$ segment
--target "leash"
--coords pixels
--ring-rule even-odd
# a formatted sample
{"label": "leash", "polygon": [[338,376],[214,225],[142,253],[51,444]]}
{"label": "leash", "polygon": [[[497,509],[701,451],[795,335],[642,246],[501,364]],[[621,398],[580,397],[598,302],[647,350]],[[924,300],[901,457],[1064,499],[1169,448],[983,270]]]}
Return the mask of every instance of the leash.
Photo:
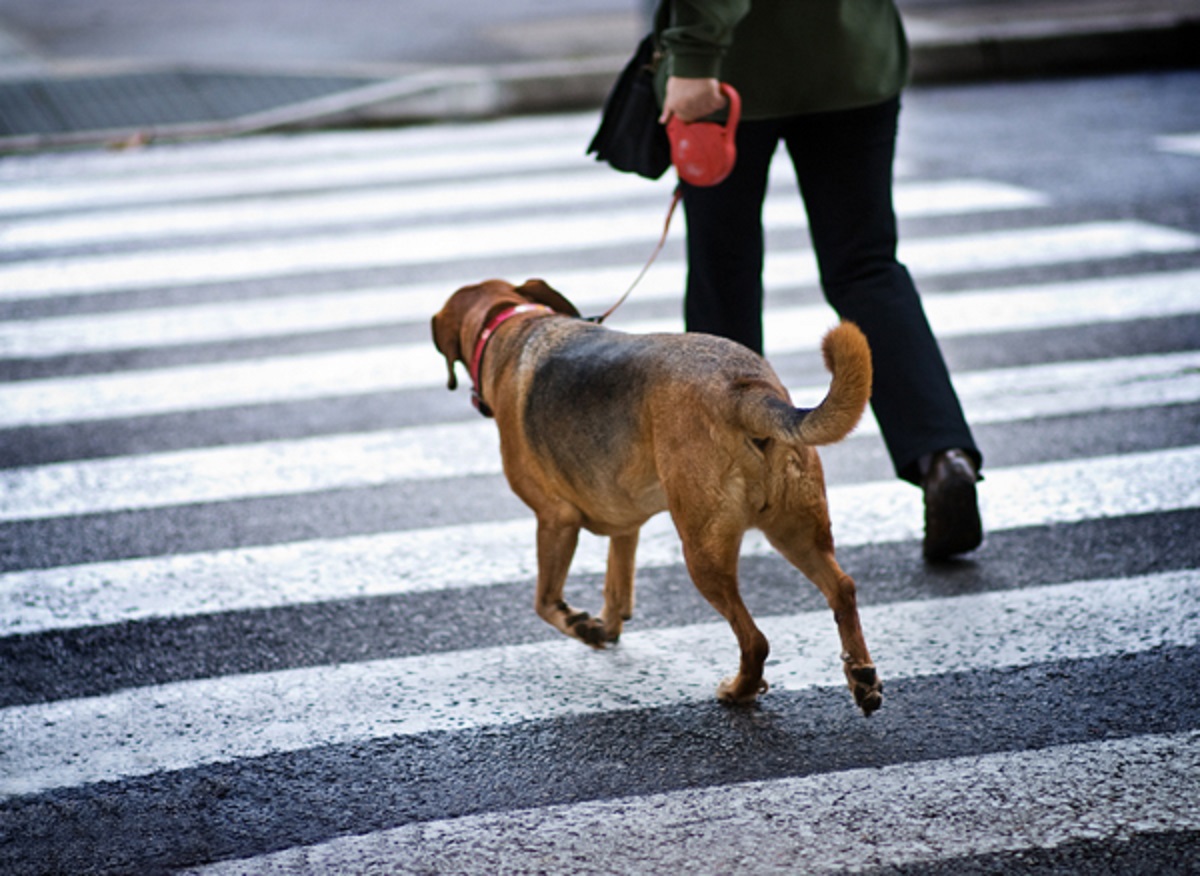
{"label": "leash", "polygon": [[648,260],[631,284],[616,302],[606,311],[601,315],[587,318],[586,321],[599,325],[604,323],[626,300],[643,278],[655,261],[665,245],[668,235],[673,215],[682,197],[682,185],[677,185],[674,191],[668,209],[660,238]]}
{"label": "leash", "polygon": [[[702,121],[687,123],[675,117],[668,121],[666,131],[670,145],[671,161],[678,173],[680,180],[696,186],[707,187],[717,185],[728,177],[736,164],[736,132],[741,116],[741,99],[737,91],[726,83],[720,83],[720,90],[727,102],[727,119],[724,124]],[[646,264],[623,295],[602,316],[587,318],[590,323],[601,324],[621,306],[648,271],[664,247],[673,215],[683,193],[681,181],[675,188],[658,243]]]}
{"label": "leash", "polygon": [[[476,342],[472,357],[468,363],[468,371],[472,381],[472,403],[484,417],[493,417],[492,408],[483,400],[481,384],[482,361],[488,342],[497,329],[510,318],[524,313],[542,311],[554,313],[553,309],[543,304],[529,303],[506,308],[497,313],[485,326]],[[677,185],[672,195],[660,237],[651,255],[634,280],[617,301],[606,311],[598,316],[586,318],[587,322],[600,325],[622,305],[647,273],[665,245],[674,213],[683,195],[682,185]]]}

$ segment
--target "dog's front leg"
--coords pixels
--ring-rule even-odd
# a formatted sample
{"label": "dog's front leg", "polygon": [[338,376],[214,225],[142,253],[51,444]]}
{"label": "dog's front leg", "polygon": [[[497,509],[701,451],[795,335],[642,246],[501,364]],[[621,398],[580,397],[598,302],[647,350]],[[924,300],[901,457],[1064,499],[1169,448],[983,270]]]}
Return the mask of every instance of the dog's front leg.
{"label": "dog's front leg", "polygon": [[621,634],[624,622],[632,617],[634,605],[634,582],[636,550],[640,533],[635,530],[632,534],[614,535],[610,540],[604,590],[604,608],[601,614],[607,641],[616,642]]}
{"label": "dog's front leg", "polygon": [[539,516],[537,533],[538,575],[535,608],[539,616],[566,635],[574,637],[596,648],[604,648],[607,639],[603,621],[568,605],[563,598],[567,574],[577,546],[580,526],[577,522],[561,522]]}

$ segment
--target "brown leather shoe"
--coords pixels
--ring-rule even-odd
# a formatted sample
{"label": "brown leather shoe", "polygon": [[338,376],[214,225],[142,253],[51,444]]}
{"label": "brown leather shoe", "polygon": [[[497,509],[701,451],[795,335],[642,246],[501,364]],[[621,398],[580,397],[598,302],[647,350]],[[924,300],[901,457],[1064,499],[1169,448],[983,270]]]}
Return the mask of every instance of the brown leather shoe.
{"label": "brown leather shoe", "polygon": [[963,450],[953,449],[935,454],[923,482],[925,506],[925,536],[923,550],[926,560],[938,561],[973,550],[982,543],[982,525],[977,502],[976,483],[980,479],[973,459]]}

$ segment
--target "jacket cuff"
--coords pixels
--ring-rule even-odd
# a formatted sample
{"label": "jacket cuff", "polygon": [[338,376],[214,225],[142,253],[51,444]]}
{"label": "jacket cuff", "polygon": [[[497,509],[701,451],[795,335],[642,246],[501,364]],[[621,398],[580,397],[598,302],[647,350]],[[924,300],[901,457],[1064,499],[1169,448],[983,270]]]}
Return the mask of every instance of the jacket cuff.
{"label": "jacket cuff", "polygon": [[675,51],[669,54],[668,75],[684,78],[720,78],[721,64],[723,53],[696,53]]}

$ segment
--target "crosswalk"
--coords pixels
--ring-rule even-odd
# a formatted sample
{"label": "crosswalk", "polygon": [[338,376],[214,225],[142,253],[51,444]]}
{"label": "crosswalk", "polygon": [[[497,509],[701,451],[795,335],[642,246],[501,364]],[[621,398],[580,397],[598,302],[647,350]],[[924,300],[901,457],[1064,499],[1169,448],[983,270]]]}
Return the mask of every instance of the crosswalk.
{"label": "crosswalk", "polygon": [[[0,161],[0,871],[9,872],[754,872],[828,872],[1044,857],[1065,849],[1112,856],[1200,838],[1200,650],[1200,232],[1122,215],[1076,218],[1048,193],[990,178],[932,178],[902,158],[896,209],[910,227],[900,255],[928,290],[925,308],[954,365],[957,388],[990,462],[980,496],[989,541],[973,560],[938,569],[920,563],[921,495],[891,475],[873,422],[824,454],[839,560],[859,582],[864,629],[888,686],[884,710],[865,722],[844,693],[835,629],[821,600],[752,532],[742,548],[745,597],[772,643],[769,694],[751,711],[717,706],[712,690],[737,657],[732,635],[691,588],[669,519],[651,520],[639,544],[639,611],[616,648],[596,653],[557,635],[533,616],[534,525],[502,480],[495,429],[445,388],[445,368],[428,339],[429,317],[455,287],[490,276],[543,276],[587,311],[603,309],[635,275],[656,239],[671,187],[608,173],[580,155],[594,117],[579,115],[390,131],[309,134],[130,151],[31,156]],[[767,352],[802,405],[824,394],[817,342],[835,317],[821,300],[795,185],[776,172],[769,201]],[[679,330],[683,235],[676,229],[666,252],[611,325],[634,332]],[[607,545],[585,535],[572,569],[571,601],[597,604]],[[1193,157],[1198,136],[1165,131],[1144,148]]]}

